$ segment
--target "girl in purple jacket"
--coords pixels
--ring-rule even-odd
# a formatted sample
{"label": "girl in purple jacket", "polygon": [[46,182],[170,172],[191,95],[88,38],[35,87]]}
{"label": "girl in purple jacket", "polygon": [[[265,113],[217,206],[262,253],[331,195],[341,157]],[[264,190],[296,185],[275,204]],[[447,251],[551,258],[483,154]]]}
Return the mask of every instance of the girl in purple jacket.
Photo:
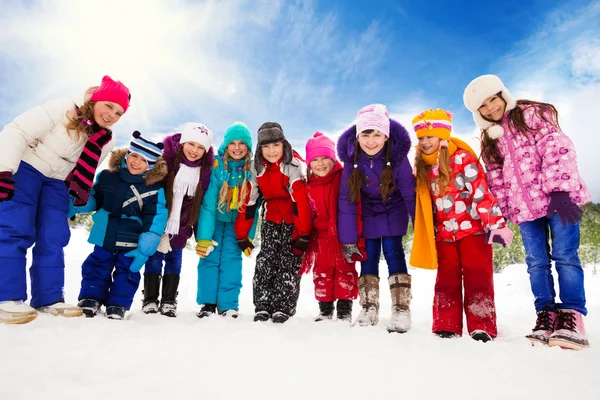
{"label": "girl in purple jacket", "polygon": [[[534,343],[539,342],[553,346],[580,349],[589,346],[582,317],[587,314],[584,286],[584,275],[578,255],[580,236],[581,206],[590,200],[590,194],[578,171],[575,148],[572,142],[560,129],[557,110],[552,104],[523,100],[515,100],[499,78],[493,75],[483,75],[473,80],[466,88],[464,94],[464,103],[473,114],[474,120],[481,130],[482,146],[482,158],[486,165],[489,187],[497,199],[503,215],[519,226],[526,252],[526,261],[538,319],[532,333],[526,336]],[[554,259],[558,280],[561,303],[556,302],[551,266]]]}
{"label": "girl in purple jacket", "polygon": [[[199,123],[188,123],[182,132],[164,138],[163,157],[167,163],[169,174],[167,178],[165,192],[169,214],[167,225],[158,250],[145,264],[143,300],[142,311],[147,314],[159,312],[167,317],[176,317],[177,298],[182,262],[182,251],[193,232],[197,223],[204,193],[207,189],[210,179],[211,168],[214,156],[212,146],[213,134],[207,127]],[[159,304],[159,291],[162,276],[162,297]],[[165,263],[163,277],[162,275],[163,263]]]}
{"label": "girl in purple jacket", "polygon": [[361,255],[358,249],[357,204],[359,198],[362,209],[363,236],[366,240],[367,260],[362,262],[359,280],[359,296],[362,309],[356,323],[362,326],[377,325],[379,318],[379,263],[382,247],[389,271],[388,281],[392,298],[392,315],[388,330],[392,332],[406,332],[411,326],[410,306],[411,294],[411,277],[408,273],[402,241],[408,227],[409,215],[414,219],[415,205],[415,181],[407,155],[411,147],[410,135],[401,124],[390,119],[386,107],[381,104],[373,104],[363,108],[358,112],[356,124],[345,131],[338,141],[337,149],[340,160],[345,162],[339,196],[338,219],[338,234],[345,258],[350,262],[353,254]]}

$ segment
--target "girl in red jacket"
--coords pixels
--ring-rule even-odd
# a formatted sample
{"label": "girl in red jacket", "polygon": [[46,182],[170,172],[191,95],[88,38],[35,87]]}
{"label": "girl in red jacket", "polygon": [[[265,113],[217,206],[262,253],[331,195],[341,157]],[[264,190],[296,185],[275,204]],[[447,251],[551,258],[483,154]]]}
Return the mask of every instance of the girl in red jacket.
{"label": "girl in red jacket", "polygon": [[433,306],[433,332],[444,339],[462,335],[463,307],[465,312],[468,331],[473,339],[485,342],[493,339],[497,334],[494,292],[491,241],[497,241],[509,246],[512,239],[512,232],[507,227],[496,200],[489,191],[484,172],[473,150],[463,141],[450,137],[452,116],[450,112],[440,109],[425,111],[414,118],[412,122],[418,138],[416,161],[417,195],[413,245],[410,260],[412,266],[431,269],[438,267]]}
{"label": "girl in red jacket", "polygon": [[261,194],[265,202],[262,212],[261,241],[261,249],[256,259],[255,274],[253,280],[253,293],[255,309],[254,321],[267,321],[270,317],[274,323],[283,323],[295,314],[299,293],[301,256],[308,248],[311,225],[311,214],[306,194],[303,170],[304,162],[292,149],[279,123],[267,122],[258,129],[258,139],[251,179],[251,191],[246,203],[246,211],[238,213],[235,227],[239,248],[248,256],[253,248],[249,235]]}
{"label": "girl in red jacket", "polygon": [[337,298],[337,319],[350,322],[352,318],[352,301],[358,297],[358,277],[354,260],[346,261],[342,252],[337,233],[337,205],[340,185],[343,168],[340,162],[336,160],[335,145],[333,140],[317,131],[313,137],[309,139],[306,145],[306,160],[308,167],[308,175],[307,194],[312,213],[313,227],[310,244],[302,264],[302,273],[308,273],[314,265],[313,278],[315,289],[315,296],[319,304],[320,313],[314,321],[332,320],[334,311],[334,302]]}

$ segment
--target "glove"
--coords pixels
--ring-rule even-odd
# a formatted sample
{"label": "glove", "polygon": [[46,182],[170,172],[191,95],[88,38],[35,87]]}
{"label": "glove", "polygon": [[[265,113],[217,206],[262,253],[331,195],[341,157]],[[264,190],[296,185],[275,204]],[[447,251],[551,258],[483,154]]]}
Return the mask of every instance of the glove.
{"label": "glove", "polygon": [[248,257],[251,255],[253,248],[254,250],[254,245],[252,244],[252,240],[248,238],[244,239],[237,239],[238,245],[244,254]]}
{"label": "glove", "polygon": [[512,242],[513,235],[514,235],[512,231],[507,227],[503,227],[505,228],[491,230],[487,233],[486,237],[486,241],[488,244],[492,244],[492,242],[498,243],[505,247],[510,246]]}
{"label": "glove", "polygon": [[362,260],[362,255],[358,248],[355,244],[343,244],[342,247],[342,253],[347,263],[352,263],[354,262],[353,257],[353,255],[358,255]]}
{"label": "glove", "polygon": [[166,233],[161,236],[157,251],[161,253],[166,254],[172,251],[172,247],[170,245],[170,239],[169,234],[166,234]]}
{"label": "glove", "polygon": [[92,86],[87,89],[84,94],[84,102],[90,100],[90,99],[94,92],[100,88],[99,86]]}
{"label": "glove", "polygon": [[302,253],[306,252],[309,246],[310,240],[309,236],[301,236],[291,242],[291,244],[292,248],[297,250]]}
{"label": "glove", "polygon": [[207,256],[213,251],[215,246],[219,246],[217,242],[213,240],[202,239],[197,241],[196,250],[196,254],[201,258],[203,258]]}
{"label": "glove", "polygon": [[0,202],[12,199],[14,193],[15,187],[15,183],[12,179],[12,173],[8,171],[0,172]]}
{"label": "glove", "polygon": [[148,256],[145,255],[140,252],[139,249],[135,249],[125,254],[126,257],[131,257],[134,259],[133,260],[129,267],[132,272],[139,272],[142,267],[146,262],[148,260]]}
{"label": "glove", "polygon": [[564,226],[568,226],[570,221],[575,226],[579,220],[580,222],[583,211],[578,205],[574,203],[567,192],[552,192],[550,195],[550,202],[548,206],[547,217],[550,218],[555,212],[559,215]]}

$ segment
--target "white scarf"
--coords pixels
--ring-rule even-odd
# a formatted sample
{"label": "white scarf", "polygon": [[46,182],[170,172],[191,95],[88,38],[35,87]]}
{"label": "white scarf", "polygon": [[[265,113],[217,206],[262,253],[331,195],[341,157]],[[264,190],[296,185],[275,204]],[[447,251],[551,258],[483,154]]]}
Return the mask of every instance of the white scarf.
{"label": "white scarf", "polygon": [[199,185],[201,167],[190,167],[180,163],[179,170],[175,177],[173,188],[173,198],[172,207],[165,232],[172,235],[175,235],[179,233],[180,225],[180,219],[183,200],[185,195],[193,197],[195,194],[198,183]]}

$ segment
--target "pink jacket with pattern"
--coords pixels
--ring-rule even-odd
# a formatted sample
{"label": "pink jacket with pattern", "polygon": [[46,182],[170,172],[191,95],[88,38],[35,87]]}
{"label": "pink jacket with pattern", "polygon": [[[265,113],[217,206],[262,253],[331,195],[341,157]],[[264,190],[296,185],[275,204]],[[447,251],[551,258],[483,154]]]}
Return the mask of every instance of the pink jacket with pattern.
{"label": "pink jacket with pattern", "polygon": [[501,122],[505,134],[497,140],[504,161],[503,165],[486,164],[488,182],[490,189],[497,199],[503,215],[516,225],[546,216],[551,192],[561,191],[568,192],[572,200],[580,206],[591,200],[590,194],[578,171],[575,148],[571,140],[556,126],[543,120],[540,116],[539,106],[518,104],[523,111],[525,122],[529,127],[534,128],[534,132],[521,133],[509,127],[507,112]]}

